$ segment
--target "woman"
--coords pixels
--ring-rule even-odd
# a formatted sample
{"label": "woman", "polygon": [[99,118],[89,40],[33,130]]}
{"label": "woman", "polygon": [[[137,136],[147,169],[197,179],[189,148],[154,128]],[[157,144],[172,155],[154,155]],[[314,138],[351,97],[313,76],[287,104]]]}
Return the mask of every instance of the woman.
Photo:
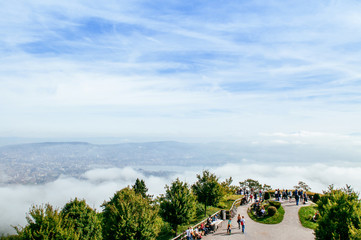
{"label": "woman", "polygon": [[242,216],[241,223],[242,229],[242,233],[244,233],[245,229],[245,221],[244,216]]}

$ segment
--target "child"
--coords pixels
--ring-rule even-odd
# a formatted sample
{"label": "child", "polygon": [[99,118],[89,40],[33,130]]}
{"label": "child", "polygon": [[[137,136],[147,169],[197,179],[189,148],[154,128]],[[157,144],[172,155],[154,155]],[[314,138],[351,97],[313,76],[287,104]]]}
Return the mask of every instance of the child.
{"label": "child", "polygon": [[231,217],[228,221],[227,232],[229,234],[231,234]]}

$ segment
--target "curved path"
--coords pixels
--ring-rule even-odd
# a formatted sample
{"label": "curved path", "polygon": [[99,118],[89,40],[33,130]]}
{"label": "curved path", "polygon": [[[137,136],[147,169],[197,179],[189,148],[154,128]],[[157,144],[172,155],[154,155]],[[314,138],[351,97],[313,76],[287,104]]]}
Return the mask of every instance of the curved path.
{"label": "curved path", "polygon": [[315,239],[313,234],[313,230],[303,227],[300,222],[298,216],[298,211],[301,206],[306,206],[302,204],[297,207],[294,201],[290,202],[286,201],[282,201],[282,205],[285,210],[284,220],[279,224],[264,224],[258,223],[250,219],[247,213],[247,209],[249,205],[240,206],[237,210],[237,215],[240,214],[245,216],[246,225],[244,235],[238,228],[237,217],[232,219],[232,234],[228,236],[226,229],[227,225],[227,221],[224,221],[221,228],[220,228],[213,234],[208,235],[202,238],[206,240],[231,239],[265,240],[275,239],[280,240],[308,240]]}

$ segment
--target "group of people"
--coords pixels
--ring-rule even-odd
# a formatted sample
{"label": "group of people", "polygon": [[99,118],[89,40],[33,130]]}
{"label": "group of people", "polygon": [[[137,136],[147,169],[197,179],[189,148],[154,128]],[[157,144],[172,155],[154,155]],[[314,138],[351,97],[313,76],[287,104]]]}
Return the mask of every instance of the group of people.
{"label": "group of people", "polygon": [[190,227],[186,230],[186,236],[187,240],[202,239],[202,236],[204,236],[210,233],[215,231],[215,225],[212,225],[212,223],[218,220],[218,216],[216,215],[212,216],[209,216],[205,222],[206,223],[201,223],[198,227],[194,228]]}
{"label": "group of people", "polygon": [[200,239],[202,239],[203,234],[204,236],[204,231],[201,227],[200,225],[199,227],[194,229],[190,227],[186,230],[186,236],[187,240]]}
{"label": "group of people", "polygon": [[[239,229],[241,229],[242,226],[242,233],[246,232],[245,231],[245,219],[243,215],[241,218],[240,214],[238,214],[237,221]],[[227,228],[227,234],[231,234],[232,227],[231,222],[232,222],[232,218],[231,217],[228,221]]]}
{"label": "group of people", "polygon": [[296,204],[297,205],[299,205],[300,200],[303,200],[303,204],[306,204],[308,201],[308,197],[306,191],[301,190],[297,190],[297,189],[293,191],[287,190],[282,190],[276,189],[275,192],[275,199],[278,201],[284,200],[288,200],[291,202],[293,196],[295,198]]}
{"label": "group of people", "polygon": [[245,189],[238,189],[237,192],[238,195],[244,195],[244,197],[241,202],[241,205],[247,204],[249,202],[257,202],[257,201],[262,199],[264,195],[264,192],[261,190],[257,191],[252,188],[249,190]]}
{"label": "group of people", "polygon": [[242,226],[242,233],[246,232],[245,231],[245,219],[243,215],[241,218],[240,214],[238,214],[237,221],[237,222],[240,230]]}
{"label": "group of people", "polygon": [[266,215],[266,211],[264,206],[263,206],[261,201],[256,201],[255,203],[251,205],[251,206],[256,213],[258,217],[262,217]]}

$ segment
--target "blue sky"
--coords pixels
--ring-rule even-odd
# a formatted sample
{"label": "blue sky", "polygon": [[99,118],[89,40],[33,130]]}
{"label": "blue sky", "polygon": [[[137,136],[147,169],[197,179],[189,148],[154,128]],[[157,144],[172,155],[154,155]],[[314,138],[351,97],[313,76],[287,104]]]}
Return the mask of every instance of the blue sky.
{"label": "blue sky", "polygon": [[361,3],[357,1],[136,1],[36,1],[1,1],[0,6],[1,19],[0,24],[0,137],[122,137],[137,136],[178,139],[183,138],[204,138],[208,140],[236,140],[251,137],[280,142],[298,142],[294,138],[321,136],[328,140],[332,136],[340,141],[346,138],[355,144],[360,144],[361,100]]}

